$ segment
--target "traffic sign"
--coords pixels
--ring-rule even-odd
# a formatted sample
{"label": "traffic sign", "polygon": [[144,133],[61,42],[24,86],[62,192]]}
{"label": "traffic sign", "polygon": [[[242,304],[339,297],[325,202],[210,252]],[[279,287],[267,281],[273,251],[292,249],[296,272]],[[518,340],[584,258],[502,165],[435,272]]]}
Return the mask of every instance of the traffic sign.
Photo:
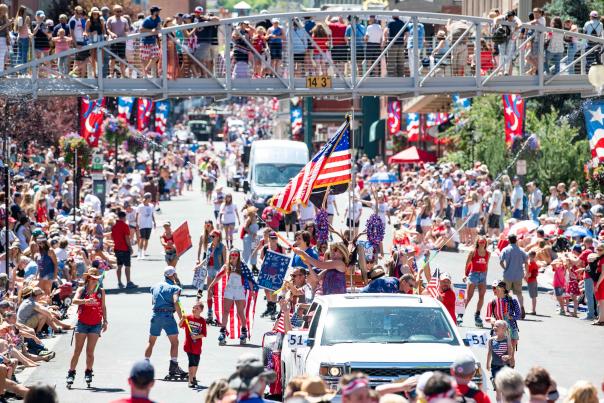
{"label": "traffic sign", "polygon": [[104,158],[102,153],[94,153],[92,157],[92,161],[91,172],[102,172],[103,170],[104,162]]}

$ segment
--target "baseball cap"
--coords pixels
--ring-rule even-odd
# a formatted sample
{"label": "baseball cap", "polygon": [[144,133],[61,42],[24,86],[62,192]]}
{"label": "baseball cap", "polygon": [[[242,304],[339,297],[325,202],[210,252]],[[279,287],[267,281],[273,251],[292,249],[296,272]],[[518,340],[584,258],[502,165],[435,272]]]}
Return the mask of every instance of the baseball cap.
{"label": "baseball cap", "polygon": [[599,17],[599,13],[596,11],[594,10],[590,12],[590,17],[596,18]]}
{"label": "baseball cap", "polygon": [[452,281],[451,275],[448,273],[444,272],[442,273],[441,273],[439,278],[440,278],[441,281],[446,280]]}
{"label": "baseball cap", "polygon": [[40,10],[36,11],[36,17],[45,17],[45,12],[43,10]]}
{"label": "baseball cap", "polygon": [[144,194],[144,197],[145,199],[150,198],[152,197],[151,193],[147,192]]}
{"label": "baseball cap", "polygon": [[197,13],[203,13],[204,11],[203,7],[201,6],[196,6],[194,12]]}
{"label": "baseball cap", "polygon": [[167,266],[164,271],[164,276],[166,277],[170,277],[177,273],[176,272],[175,268],[171,266]]}
{"label": "baseball cap", "polygon": [[467,354],[463,354],[458,356],[452,364],[451,367],[456,375],[461,376],[474,374],[476,370],[476,361],[471,355]]}
{"label": "baseball cap", "polygon": [[162,10],[161,9],[159,6],[155,5],[151,7],[150,10],[151,13],[158,11]]}
{"label": "baseball cap", "polygon": [[582,246],[577,244],[572,247],[572,251],[581,252],[582,250]]}
{"label": "baseball cap", "polygon": [[255,384],[258,378],[262,376],[266,378],[268,384],[275,381],[276,377],[276,373],[271,370],[265,370],[262,360],[258,357],[252,354],[244,354],[238,359],[235,372],[229,377],[228,381],[231,388],[240,391],[247,391]]}
{"label": "baseball cap", "polygon": [[148,359],[143,359],[135,362],[131,369],[130,374],[130,378],[138,385],[146,385],[154,380],[154,368]]}

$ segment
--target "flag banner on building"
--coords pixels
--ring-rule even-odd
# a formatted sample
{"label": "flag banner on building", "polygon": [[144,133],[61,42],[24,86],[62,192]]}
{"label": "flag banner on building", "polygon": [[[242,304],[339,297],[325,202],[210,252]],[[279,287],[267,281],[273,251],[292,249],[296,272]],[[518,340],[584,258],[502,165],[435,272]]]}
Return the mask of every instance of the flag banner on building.
{"label": "flag banner on building", "polygon": [[503,94],[502,96],[504,112],[505,141],[508,146],[512,145],[516,137],[522,138],[524,130],[525,107],[523,98],[517,94]]}
{"label": "flag banner on building", "polygon": [[290,213],[297,202],[307,206],[309,200],[316,206],[321,206],[327,188],[331,194],[343,193],[351,180],[351,173],[350,124],[348,118],[338,129],[336,133],[295,177],[291,179],[284,189],[272,198],[271,204],[282,212]]}
{"label": "flag banner on building", "polygon": [[265,289],[275,291],[281,288],[288,268],[291,260],[290,257],[273,251],[267,250],[264,257],[258,278],[258,286]]}
{"label": "flag banner on building", "polygon": [[388,108],[387,125],[389,135],[394,135],[398,133],[401,129],[401,102],[397,100],[395,101],[390,101],[388,104]]}
{"label": "flag banner on building", "polygon": [[137,130],[142,131],[146,130],[148,127],[150,122],[150,118],[152,111],[153,105],[153,101],[148,98],[139,98],[137,105]]}
{"label": "flag banner on building", "polygon": [[302,103],[303,98],[299,97],[295,97],[291,99],[290,110],[291,132],[291,140],[302,141],[304,136],[303,117]]}
{"label": "flag banner on building", "polygon": [[155,102],[155,131],[161,135],[165,134],[167,127],[167,123],[169,111],[170,104],[168,100],[163,100]]}
{"label": "flag banner on building", "polygon": [[408,140],[411,142],[419,140],[420,128],[420,115],[417,113],[407,113],[406,116],[406,129]]}
{"label": "flag banner on building", "polygon": [[102,133],[102,126],[104,115],[105,98],[101,98],[96,100],[93,100],[87,97],[82,97],[80,106],[81,110],[80,117],[80,135],[87,141],[88,145],[92,148],[98,147],[99,139]]}
{"label": "flag banner on building", "polygon": [[454,94],[451,96],[453,103],[453,108],[456,113],[461,112],[468,111],[471,107],[471,98],[464,98],[458,95],[459,94]]}
{"label": "flag banner on building", "polygon": [[118,97],[117,101],[118,103],[118,117],[125,119],[128,123],[130,120],[131,114],[133,107],[134,101],[134,97]]}
{"label": "flag banner on building", "polygon": [[[224,294],[227,286],[228,279],[228,275],[225,274],[214,286],[213,298],[214,306],[214,313],[218,323],[222,323],[222,318]],[[245,326],[248,331],[248,340],[251,336],[256,308],[257,297],[258,293],[252,290],[245,290],[245,313],[246,321]],[[238,339],[241,334],[242,323],[240,321],[235,304],[233,304],[229,312],[228,321],[226,328],[230,339]],[[247,267],[246,265],[242,265],[242,269]]]}
{"label": "flag banner on building", "polygon": [[426,115],[426,127],[429,128],[436,126],[438,126],[449,121],[450,117],[451,116],[447,113],[430,113]]}
{"label": "flag banner on building", "polygon": [[583,107],[588,139],[590,147],[593,165],[597,165],[604,160],[604,101],[596,101],[594,102],[586,102]]}

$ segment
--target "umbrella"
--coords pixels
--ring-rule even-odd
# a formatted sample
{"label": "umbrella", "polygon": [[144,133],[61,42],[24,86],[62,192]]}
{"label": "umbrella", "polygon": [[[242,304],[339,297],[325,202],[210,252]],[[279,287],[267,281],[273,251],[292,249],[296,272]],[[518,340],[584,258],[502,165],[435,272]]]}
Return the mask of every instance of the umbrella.
{"label": "umbrella", "polygon": [[373,174],[368,181],[370,183],[393,183],[397,181],[396,177],[395,177],[391,174],[387,172],[380,172]]}
{"label": "umbrella", "polygon": [[590,230],[582,226],[575,225],[573,226],[568,227],[564,233],[565,236],[576,237],[583,237],[592,236],[592,234]]}
{"label": "umbrella", "polygon": [[525,220],[517,223],[513,225],[510,229],[509,234],[518,235],[525,234],[530,232],[534,230],[538,227],[537,223],[531,220]]}
{"label": "umbrella", "polygon": [[542,230],[546,236],[553,236],[558,234],[559,233],[559,229],[557,225],[555,224],[546,224],[538,228]]}

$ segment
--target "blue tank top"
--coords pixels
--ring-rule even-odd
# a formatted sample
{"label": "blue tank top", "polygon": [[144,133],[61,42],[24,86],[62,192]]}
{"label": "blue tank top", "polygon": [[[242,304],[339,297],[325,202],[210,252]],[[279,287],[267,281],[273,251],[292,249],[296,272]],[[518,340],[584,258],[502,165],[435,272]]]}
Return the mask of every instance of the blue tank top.
{"label": "blue tank top", "polygon": [[40,274],[40,276],[47,276],[53,274],[54,274],[54,264],[48,253],[43,253],[41,252],[38,259],[37,258],[37,263]]}
{"label": "blue tank top", "polygon": [[328,270],[325,274],[322,285],[322,295],[342,294],[346,294],[346,282],[345,273],[337,270]]}
{"label": "blue tank top", "polygon": [[222,260],[223,243],[219,243],[217,247],[212,249],[210,246],[210,250],[213,256],[213,268],[217,271],[221,269],[224,263]]}

